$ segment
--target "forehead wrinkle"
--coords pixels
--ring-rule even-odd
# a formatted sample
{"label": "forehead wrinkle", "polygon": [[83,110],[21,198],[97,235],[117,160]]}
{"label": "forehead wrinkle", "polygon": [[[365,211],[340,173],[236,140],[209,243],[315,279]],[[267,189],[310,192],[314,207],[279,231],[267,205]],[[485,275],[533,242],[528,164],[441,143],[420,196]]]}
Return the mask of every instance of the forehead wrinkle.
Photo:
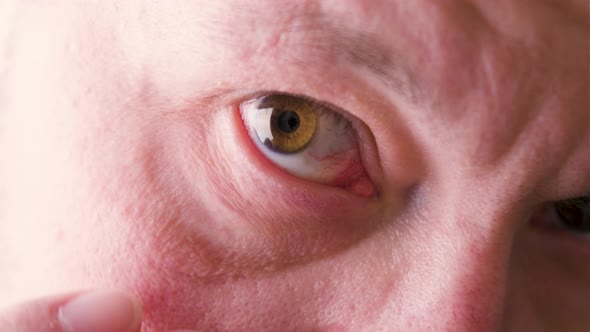
{"label": "forehead wrinkle", "polygon": [[[325,5],[326,1],[272,1],[207,3],[199,7],[198,15],[187,15],[194,9],[194,2],[181,2],[180,8],[151,2],[145,20],[149,28],[150,41],[147,48],[155,47],[150,53],[152,58],[164,57],[164,50],[174,50],[180,59],[174,63],[191,65],[192,58],[199,57],[210,64],[206,70],[231,62],[244,70],[255,70],[257,74],[271,71],[269,67],[278,67],[284,64],[308,72],[321,70],[324,74],[344,71],[377,87],[388,90],[409,101],[416,101],[421,94],[414,74],[410,69],[408,59],[401,57],[406,53],[396,51],[394,43],[380,34],[373,28],[350,22],[345,13],[339,13]],[[192,45],[186,40],[203,40],[205,45]],[[316,84],[327,78],[314,74]],[[159,71],[168,72],[170,67],[158,68]],[[165,31],[175,31],[174,38]],[[171,20],[161,20],[160,17],[175,18]],[[169,46],[162,46],[165,41]]]}
{"label": "forehead wrinkle", "polygon": [[[280,57],[287,57],[297,65],[307,69],[311,65],[326,67],[342,64],[366,70],[383,84],[408,100],[416,102],[422,94],[417,81],[406,60],[402,56],[403,52],[395,51],[395,45],[387,45],[381,36],[360,27],[350,27],[340,23],[347,21],[335,13],[331,13],[315,1],[301,1],[293,3],[288,2],[279,6],[273,2],[264,7],[265,11],[257,11],[248,6],[238,4],[230,10],[236,14],[231,21],[232,27],[239,26],[243,29],[249,29],[254,36],[263,38],[264,42],[257,40],[256,45],[248,46],[253,49],[248,53],[251,58],[269,53],[276,54]],[[231,44],[237,43],[234,29],[222,27],[222,34],[227,36],[218,40],[227,43],[230,35]]]}

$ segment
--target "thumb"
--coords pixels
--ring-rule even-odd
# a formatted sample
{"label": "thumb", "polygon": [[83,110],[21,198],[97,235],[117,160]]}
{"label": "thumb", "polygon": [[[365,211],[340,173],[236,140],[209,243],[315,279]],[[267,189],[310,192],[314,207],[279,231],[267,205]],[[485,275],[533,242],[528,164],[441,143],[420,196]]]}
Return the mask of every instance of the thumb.
{"label": "thumb", "polygon": [[115,291],[90,291],[35,300],[30,302],[24,303],[0,312],[0,332],[16,331],[23,332],[96,332],[100,331],[125,332],[132,332],[139,331],[141,319],[141,311],[139,303],[128,295]]}

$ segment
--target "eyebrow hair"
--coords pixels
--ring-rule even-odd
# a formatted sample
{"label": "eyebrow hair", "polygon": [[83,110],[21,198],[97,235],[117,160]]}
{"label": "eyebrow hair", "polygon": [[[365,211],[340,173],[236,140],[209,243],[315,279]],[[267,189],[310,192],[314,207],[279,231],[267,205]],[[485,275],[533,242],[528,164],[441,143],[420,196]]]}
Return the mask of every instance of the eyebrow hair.
{"label": "eyebrow hair", "polygon": [[313,14],[306,17],[301,17],[299,21],[304,23],[291,25],[286,28],[286,34],[300,34],[304,37],[295,44],[312,49],[313,53],[323,53],[324,62],[333,61],[334,57],[343,57],[349,63],[355,66],[364,68],[378,78],[382,83],[398,93],[403,97],[416,104],[422,99],[423,94],[415,75],[411,69],[402,51],[395,50],[395,45],[387,46],[372,32],[354,30],[341,24],[333,24],[328,17],[321,14]]}
{"label": "eyebrow hair", "polygon": [[396,51],[389,51],[381,44],[376,36],[361,32],[352,34],[345,32],[338,37],[342,40],[342,48],[348,61],[355,65],[359,65],[366,68],[381,80],[385,84],[398,92],[411,101],[416,102],[421,94],[416,78],[401,54]]}
{"label": "eyebrow hair", "polygon": [[[265,6],[263,11],[253,11],[251,7],[240,2],[227,9],[239,13],[232,23],[236,27],[243,23],[265,31],[261,34],[268,38],[265,45],[257,45],[255,53],[271,48],[281,51],[288,48],[289,52],[281,52],[306,69],[318,62],[323,66],[333,66],[336,58],[356,67],[364,69],[378,79],[382,84],[413,104],[421,104],[424,98],[423,88],[413,71],[408,60],[409,54],[397,45],[389,44],[377,33],[358,27],[348,26],[343,19],[336,14],[326,11],[316,2],[287,2],[277,6],[278,0],[266,0],[270,3]],[[233,35],[234,30],[222,30],[222,34]]]}

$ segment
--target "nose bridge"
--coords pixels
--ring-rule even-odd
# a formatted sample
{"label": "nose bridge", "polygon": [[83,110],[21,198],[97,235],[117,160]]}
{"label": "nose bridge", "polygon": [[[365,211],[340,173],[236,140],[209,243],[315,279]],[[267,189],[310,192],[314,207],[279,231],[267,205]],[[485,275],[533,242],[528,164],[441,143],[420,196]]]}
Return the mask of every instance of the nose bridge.
{"label": "nose bridge", "polygon": [[391,308],[384,316],[388,324],[399,324],[399,317],[414,317],[412,322],[408,321],[404,325],[412,327],[408,330],[467,331],[499,331],[501,327],[512,240],[510,215],[504,213],[505,209],[484,207],[485,199],[478,203],[464,196],[463,200],[456,200],[452,207],[448,199],[444,209],[432,209],[423,219],[421,227],[411,233],[420,234],[409,239],[408,266],[407,274],[398,290],[404,293],[402,305],[396,295],[390,300]]}
{"label": "nose bridge", "polygon": [[460,227],[440,245],[444,252],[436,253],[430,253],[430,257],[438,257],[438,262],[429,267],[427,272],[441,281],[437,284],[433,283],[424,286],[432,293],[432,300],[429,304],[427,309],[451,330],[456,331],[494,331],[499,329],[503,310],[505,294],[507,287],[510,246],[508,242],[494,237],[488,229],[472,227],[466,229]]}

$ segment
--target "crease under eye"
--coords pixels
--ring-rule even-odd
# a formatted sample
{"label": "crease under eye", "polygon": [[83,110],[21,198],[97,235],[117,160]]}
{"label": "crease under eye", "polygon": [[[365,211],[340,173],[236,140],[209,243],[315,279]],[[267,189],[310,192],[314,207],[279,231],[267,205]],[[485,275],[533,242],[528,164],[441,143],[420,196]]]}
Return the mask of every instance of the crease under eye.
{"label": "crease under eye", "polygon": [[264,157],[283,170],[297,177],[322,184],[344,188],[354,193],[364,196],[370,196],[374,194],[375,189],[364,168],[357,133],[350,120],[343,115],[322,103],[303,97],[280,93],[270,93],[244,102],[240,106],[240,113],[245,128],[254,144]]}

